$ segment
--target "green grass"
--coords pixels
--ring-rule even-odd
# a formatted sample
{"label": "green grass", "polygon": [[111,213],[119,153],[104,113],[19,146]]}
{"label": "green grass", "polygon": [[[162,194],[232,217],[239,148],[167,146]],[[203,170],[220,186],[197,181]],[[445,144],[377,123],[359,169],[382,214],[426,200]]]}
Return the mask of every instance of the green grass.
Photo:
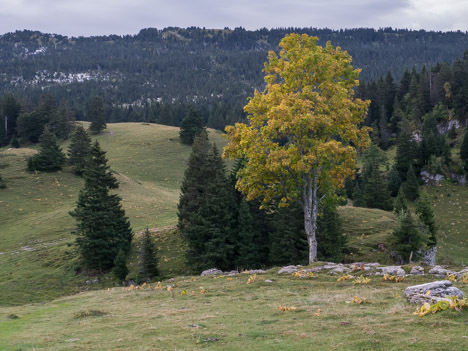
{"label": "green grass", "polygon": [[[46,300],[83,289],[83,282],[89,278],[74,274],[78,264],[74,248],[68,246],[76,239],[71,233],[76,225],[74,219],[67,214],[74,208],[83,180],[75,175],[67,168],[60,172],[32,174],[26,171],[26,160],[37,151],[29,148],[11,149],[2,148],[0,152],[0,172],[8,188],[0,190],[0,305],[11,305]],[[92,138],[99,140],[103,149],[107,151],[110,166],[120,183],[118,193],[123,199],[122,203],[134,231],[139,231],[147,227],[162,227],[176,224],[176,210],[180,187],[191,148],[179,142],[178,128],[152,124],[134,123],[109,124],[102,135]],[[221,147],[226,143],[220,132],[210,131],[210,138]],[[170,266],[165,274],[172,274]],[[67,142],[61,146],[66,150]]]}
{"label": "green grass", "polygon": [[[376,209],[363,208],[348,206],[343,206],[339,208],[339,214],[343,224],[344,235],[347,237],[349,254],[346,255],[345,260],[349,262],[370,262],[391,263],[388,254],[391,249],[390,244],[392,240],[392,234],[397,224],[396,218],[393,213]],[[378,244],[383,244],[384,246],[380,249]]]}
{"label": "green grass", "polygon": [[439,261],[443,263],[454,263],[464,265],[468,265],[468,237],[467,233],[468,223],[468,219],[466,215],[468,210],[468,188],[463,186],[456,185],[446,182],[440,186],[434,187],[425,187],[428,193],[433,207],[438,227],[438,253]]}
{"label": "green grass", "polygon": [[[2,148],[0,152],[0,172],[8,188],[0,190],[0,306],[14,305],[51,300],[59,296],[111,286],[114,281],[101,276],[102,284],[86,285],[84,281],[95,277],[75,273],[79,265],[75,248],[71,246],[75,238],[71,233],[76,223],[67,213],[74,208],[78,192],[84,181],[66,168],[61,172],[32,174],[25,171],[27,158],[37,151],[31,148],[11,149]],[[164,277],[187,274],[188,270],[183,259],[183,241],[174,229],[179,190],[191,148],[180,143],[178,137],[179,128],[143,123],[110,124],[103,134],[92,138],[99,140],[120,183],[119,195],[123,197],[123,205],[136,233],[146,228],[164,228],[154,233],[159,248],[160,270]],[[377,249],[379,243],[388,243],[397,221],[392,213],[377,210],[344,206],[339,209],[350,248],[346,261],[370,261],[389,262],[387,252]],[[429,188],[440,230],[440,262],[451,262],[466,265],[468,244],[464,229],[468,220],[463,216],[468,208],[466,188],[445,184],[441,187]],[[138,233],[130,258],[131,275],[136,276],[139,239]],[[221,149],[226,141],[220,132],[210,131],[210,137]],[[61,145],[66,150],[67,142]]]}
{"label": "green grass", "polygon": [[[267,275],[259,276],[253,284],[247,285],[248,275],[242,274],[229,280],[225,277],[215,279],[211,277],[181,277],[168,284],[176,284],[173,298],[167,289],[154,289],[155,284],[151,284],[151,288],[140,291],[128,291],[121,288],[82,293],[46,303],[4,308],[0,312],[0,350],[128,350],[130,346],[134,350],[197,350],[202,349],[227,350],[428,350],[466,350],[468,346],[466,335],[467,310],[459,313],[451,310],[421,317],[414,316],[415,307],[406,303],[403,292],[406,286],[427,281],[428,277],[410,277],[403,283],[383,282],[382,277],[372,277],[369,286],[356,286],[350,281],[337,283],[335,278],[324,273],[311,280],[277,275],[273,269]],[[353,300],[353,296],[367,299],[369,303],[359,305],[345,302]],[[295,311],[281,312],[277,306],[296,307]],[[201,286],[207,290],[206,294],[200,294]],[[12,314],[20,318],[11,319]],[[269,284],[265,279],[273,280]]]}

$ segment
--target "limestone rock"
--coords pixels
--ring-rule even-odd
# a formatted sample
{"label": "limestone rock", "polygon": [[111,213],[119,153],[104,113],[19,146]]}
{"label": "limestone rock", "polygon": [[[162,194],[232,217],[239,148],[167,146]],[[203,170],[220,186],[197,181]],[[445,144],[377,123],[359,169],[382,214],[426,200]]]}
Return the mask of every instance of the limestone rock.
{"label": "limestone rock", "polygon": [[239,274],[239,272],[235,270],[232,271],[224,273],[229,277],[235,276]]}
{"label": "limestone rock", "polygon": [[254,270],[256,269],[252,270],[248,270],[248,273],[251,274],[264,274],[267,272],[264,270],[258,269]]}
{"label": "limestone rock", "polygon": [[286,266],[281,268],[278,272],[278,274],[284,274],[282,273],[291,274],[298,271],[299,270],[297,266],[291,265],[290,266]]}
{"label": "limestone rock", "polygon": [[420,266],[416,266],[412,267],[412,268],[410,272],[410,274],[415,275],[424,275],[424,268]]}
{"label": "limestone rock", "polygon": [[455,274],[455,272],[450,270],[444,269],[443,267],[439,266],[434,266],[429,272],[429,274],[432,274],[437,276],[444,277],[448,274]]}
{"label": "limestone rock", "polygon": [[384,267],[380,267],[376,269],[380,269],[382,271],[382,275],[389,274],[389,275],[402,276],[406,275],[406,272],[400,267],[402,266],[388,266]]}
{"label": "limestone rock", "polygon": [[421,304],[427,302],[431,303],[436,302],[442,300],[447,300],[447,296],[458,296],[459,298],[463,298],[463,292],[457,288],[452,286],[452,282],[446,280],[441,281],[437,281],[413,286],[409,286],[405,291],[405,295],[408,301],[413,304]]}
{"label": "limestone rock", "polygon": [[214,268],[212,269],[206,270],[201,273],[201,276],[220,275],[224,274],[223,273],[221,270]]}

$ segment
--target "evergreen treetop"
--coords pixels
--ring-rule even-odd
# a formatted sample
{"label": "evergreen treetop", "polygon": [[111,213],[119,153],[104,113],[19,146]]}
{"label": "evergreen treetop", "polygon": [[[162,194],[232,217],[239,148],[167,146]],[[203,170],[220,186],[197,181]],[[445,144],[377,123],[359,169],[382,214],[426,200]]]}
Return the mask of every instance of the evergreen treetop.
{"label": "evergreen treetop", "polygon": [[113,267],[116,257],[121,249],[128,254],[132,237],[132,233],[129,222],[120,204],[121,198],[114,194],[109,193],[110,189],[118,188],[117,181],[108,170],[107,161],[105,157],[105,152],[101,150],[99,143],[96,141],[91,150],[91,154],[83,174],[85,181],[84,188],[80,190],[76,208],[69,214],[77,220],[76,241],[83,262],[88,268],[101,270]]}
{"label": "evergreen treetop", "polygon": [[92,132],[96,134],[100,134],[102,130],[106,129],[106,121],[104,107],[104,103],[103,98],[99,96],[94,96],[89,102],[87,106],[88,119],[91,123],[89,128]]}
{"label": "evergreen treetop", "polygon": [[88,134],[84,128],[80,125],[78,125],[75,130],[72,136],[70,144],[68,150],[68,162],[74,169],[77,174],[82,174],[84,170],[86,165],[87,159],[90,155],[91,145],[91,140]]}
{"label": "evergreen treetop", "polygon": [[205,123],[204,119],[199,110],[192,107],[189,107],[183,120],[180,127],[180,139],[183,144],[192,145],[196,136],[198,136],[201,132],[205,130]]}
{"label": "evergreen treetop", "polygon": [[39,153],[33,156],[28,159],[28,171],[34,171],[36,170],[41,171],[55,171],[60,170],[65,162],[65,156],[58,144],[54,134],[50,132],[46,126],[43,133],[40,138],[40,149]]}

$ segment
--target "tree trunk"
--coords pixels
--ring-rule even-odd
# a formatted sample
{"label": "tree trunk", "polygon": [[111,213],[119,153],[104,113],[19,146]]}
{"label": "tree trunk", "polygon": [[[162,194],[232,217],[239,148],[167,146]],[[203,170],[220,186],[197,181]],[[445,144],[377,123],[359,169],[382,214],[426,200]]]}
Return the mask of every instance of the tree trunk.
{"label": "tree trunk", "polygon": [[304,222],[304,228],[307,236],[309,247],[309,264],[317,261],[317,248],[316,233],[317,225],[318,203],[317,192],[318,188],[317,179],[317,172],[315,169],[313,172],[313,178],[309,176],[306,180],[303,190],[303,200]]}

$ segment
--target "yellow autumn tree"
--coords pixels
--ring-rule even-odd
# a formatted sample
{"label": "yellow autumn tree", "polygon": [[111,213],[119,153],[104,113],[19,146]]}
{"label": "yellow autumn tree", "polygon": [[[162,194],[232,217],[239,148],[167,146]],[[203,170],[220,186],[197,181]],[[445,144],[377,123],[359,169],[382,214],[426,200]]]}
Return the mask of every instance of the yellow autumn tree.
{"label": "yellow autumn tree", "polygon": [[359,70],[352,67],[350,55],[339,47],[333,47],[329,41],[324,48],[316,44],[319,38],[306,35],[290,34],[281,39],[279,57],[271,50],[264,68],[266,87],[263,92],[256,91],[244,108],[248,116],[249,123],[240,123],[226,128],[229,142],[224,151],[224,157],[246,159],[245,166],[238,173],[237,189],[248,195],[246,199],[263,198],[264,204],[279,196],[283,207],[294,201],[302,206],[304,213],[304,228],[308,238],[310,263],[317,261],[317,243],[316,239],[317,217],[322,200],[333,197],[336,189],[343,186],[345,178],[354,174],[357,148],[366,148],[370,143],[369,128],[359,126],[366,115],[369,102],[355,97],[353,88],[358,85]]}

